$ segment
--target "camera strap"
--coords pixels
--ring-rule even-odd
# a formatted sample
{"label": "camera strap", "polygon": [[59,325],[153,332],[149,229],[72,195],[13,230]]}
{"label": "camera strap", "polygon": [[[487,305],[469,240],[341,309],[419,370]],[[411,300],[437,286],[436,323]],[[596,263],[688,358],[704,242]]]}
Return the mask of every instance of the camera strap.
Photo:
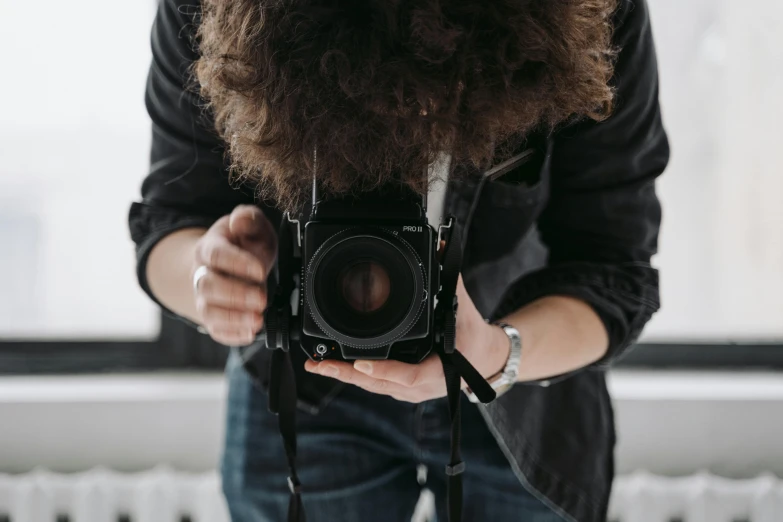
{"label": "camera strap", "polygon": [[[302,504],[301,493],[302,488],[296,470],[296,412],[297,398],[295,377],[290,351],[275,350],[272,356],[272,363],[271,368],[279,370],[278,376],[279,382],[278,387],[279,391],[278,400],[278,418],[280,431],[283,441],[289,470],[288,485],[290,492],[288,515],[288,522],[306,522],[305,512]],[[277,358],[278,363],[274,364]]]}
{"label": "camera strap", "polygon": [[[297,390],[295,373],[289,347],[289,321],[291,317],[290,295],[293,290],[295,263],[292,224],[283,219],[278,233],[279,249],[277,268],[277,280],[265,326],[267,347],[273,351],[269,368],[269,410],[277,415],[289,471],[288,483],[290,494],[287,522],[307,522],[302,502],[302,487],[296,471],[296,456],[297,450],[296,427]],[[446,240],[442,257],[441,286],[435,316],[443,328],[436,336],[434,350],[440,358],[443,367],[451,425],[450,460],[446,467],[448,515],[449,522],[462,522],[462,474],[466,468],[460,453],[461,431],[461,383],[463,379],[483,403],[492,402],[496,393],[483,377],[455,347],[457,305],[456,290],[462,262],[462,244],[459,226],[451,226]],[[260,375],[260,361],[255,356],[247,362],[253,367],[251,374]]]}
{"label": "camera strap", "polygon": [[486,380],[456,348],[456,318],[458,305],[456,292],[462,261],[462,244],[460,230],[455,220],[451,218],[450,236],[446,240],[442,257],[441,290],[438,296],[438,304],[435,312],[436,320],[442,321],[443,327],[442,335],[436,341],[435,349],[442,363],[446,386],[451,425],[450,460],[446,467],[448,518],[449,522],[462,522],[462,475],[466,464],[462,461],[460,448],[461,440],[461,382],[463,378],[483,403],[491,402],[496,396],[495,392]]}
{"label": "camera strap", "polygon": [[[271,302],[271,313],[267,313],[265,326],[267,348],[272,349],[272,355],[269,370],[269,410],[278,415],[279,428],[283,443],[289,469],[288,484],[290,492],[288,515],[288,522],[307,522],[301,498],[302,487],[296,469],[297,440],[296,435],[296,411],[298,398],[295,373],[290,352],[289,322],[291,317],[291,295],[293,290],[295,262],[294,253],[294,239],[291,224],[283,217],[278,233],[278,245],[277,282]],[[258,361],[257,357],[250,361]]]}

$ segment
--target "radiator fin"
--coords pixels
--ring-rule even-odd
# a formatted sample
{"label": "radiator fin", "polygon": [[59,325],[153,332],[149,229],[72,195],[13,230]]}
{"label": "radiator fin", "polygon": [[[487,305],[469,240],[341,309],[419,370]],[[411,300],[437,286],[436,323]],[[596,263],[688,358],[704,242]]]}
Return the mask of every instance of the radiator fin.
{"label": "radiator fin", "polygon": [[77,474],[57,474],[43,469],[20,475],[0,475],[0,522],[62,522],[60,517],[67,516],[67,522],[228,522],[229,518],[221,492],[217,473],[193,474],[177,472],[167,467],[160,467],[146,472],[127,474],[100,468]]}
{"label": "radiator fin", "polygon": [[[190,474],[175,471],[167,467],[161,467],[142,473],[125,474],[103,469],[96,469],[83,473],[66,475],[40,470],[21,475],[0,475],[0,522],[228,522],[229,519],[216,473]],[[704,473],[680,478],[663,478],[642,471],[616,479],[608,520],[618,522],[783,522],[783,481],[769,474],[748,480],[729,480]],[[432,504],[431,496],[424,499]]]}
{"label": "radiator fin", "polygon": [[627,522],[783,522],[783,481],[771,475],[763,475],[754,479],[740,480],[725,479],[704,473],[678,478],[659,477],[646,472],[638,472],[615,480],[609,518]]}

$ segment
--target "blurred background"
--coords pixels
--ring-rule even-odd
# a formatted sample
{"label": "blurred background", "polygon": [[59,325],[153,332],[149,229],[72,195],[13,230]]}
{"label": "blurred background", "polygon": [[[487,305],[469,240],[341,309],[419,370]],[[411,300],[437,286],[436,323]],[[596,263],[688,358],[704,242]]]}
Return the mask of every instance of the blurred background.
{"label": "blurred background", "polygon": [[[0,0],[0,55],[4,64],[0,82],[0,397],[0,521],[80,520],[75,514],[101,484],[122,507],[116,520],[219,520],[222,516],[214,470],[219,456],[225,391],[220,371],[226,351],[183,326],[165,319],[136,285],[134,254],[125,219],[147,169],[150,126],[142,98],[150,58],[149,33],[155,0],[129,2]],[[658,185],[665,216],[656,264],[661,271],[662,305],[638,346],[609,376],[617,407],[619,474],[611,516],[619,522],[783,521],[783,452],[783,129],[783,4],[774,0],[649,0],[658,50],[663,111],[672,146],[672,162]]]}

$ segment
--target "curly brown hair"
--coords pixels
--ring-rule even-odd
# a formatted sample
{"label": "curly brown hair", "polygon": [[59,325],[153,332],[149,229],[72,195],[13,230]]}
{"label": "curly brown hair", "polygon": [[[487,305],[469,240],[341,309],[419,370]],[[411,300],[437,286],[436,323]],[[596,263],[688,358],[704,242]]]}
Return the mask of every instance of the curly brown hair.
{"label": "curly brown hair", "polygon": [[275,197],[283,208],[295,207],[312,182],[315,149],[317,153],[317,177],[326,191],[368,190],[382,183],[402,182],[422,191],[428,166],[444,151],[452,155],[452,166],[461,164],[483,169],[498,159],[498,148],[509,139],[584,116],[600,121],[611,112],[613,93],[610,83],[615,53],[611,45],[613,0],[204,0],[198,32],[200,57],[194,65],[195,78],[215,118],[216,128],[227,144],[233,171],[244,181],[257,182],[264,196]]}

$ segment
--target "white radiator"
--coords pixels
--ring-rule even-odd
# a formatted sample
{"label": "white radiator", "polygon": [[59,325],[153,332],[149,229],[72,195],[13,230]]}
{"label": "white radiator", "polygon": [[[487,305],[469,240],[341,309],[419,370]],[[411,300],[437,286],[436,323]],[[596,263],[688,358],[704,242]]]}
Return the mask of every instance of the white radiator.
{"label": "white radiator", "polygon": [[[229,522],[216,473],[188,474],[161,467],[144,473],[123,474],[103,469],[96,469],[81,474],[63,475],[45,471],[36,471],[22,475],[0,475],[0,522]],[[783,481],[772,476],[763,476],[750,480],[730,480],[702,474],[681,478],[664,478],[641,472],[616,479],[609,518],[613,522],[783,522]]]}
{"label": "white radiator", "polygon": [[783,480],[767,475],[748,480],[733,480],[716,477],[705,473],[679,478],[665,478],[641,472],[616,479],[614,486],[609,521],[621,522],[783,522]]}
{"label": "white radiator", "polygon": [[0,522],[228,522],[228,516],[221,493],[217,473],[189,474],[174,471],[164,466],[142,473],[124,474],[102,469],[94,469],[84,473],[64,475],[40,470],[21,475],[0,475]]}

